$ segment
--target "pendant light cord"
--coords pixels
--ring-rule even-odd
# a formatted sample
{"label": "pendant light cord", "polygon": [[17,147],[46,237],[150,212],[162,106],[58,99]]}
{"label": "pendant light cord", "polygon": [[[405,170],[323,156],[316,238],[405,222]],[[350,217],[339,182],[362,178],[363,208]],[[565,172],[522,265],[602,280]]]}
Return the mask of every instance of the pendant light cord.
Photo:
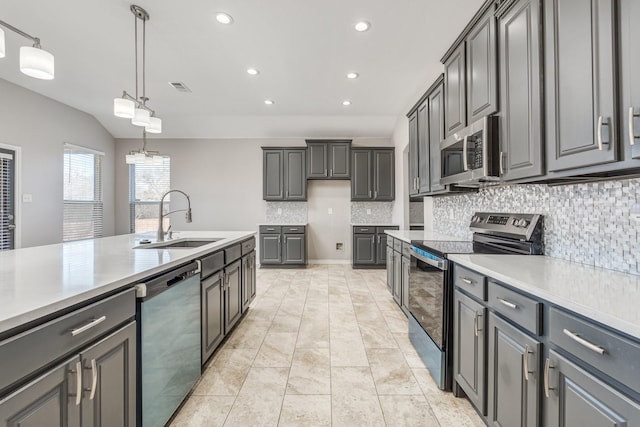
{"label": "pendant light cord", "polygon": [[135,63],[135,87],[136,97],[136,101],[137,103],[139,98],[138,83],[138,27],[137,23],[138,19],[137,15],[134,12],[134,18],[135,22],[134,27],[134,41]]}
{"label": "pendant light cord", "polygon": [[147,98],[146,97],[146,20],[143,20],[142,28],[143,26],[142,35],[142,93],[143,105],[146,105]]}

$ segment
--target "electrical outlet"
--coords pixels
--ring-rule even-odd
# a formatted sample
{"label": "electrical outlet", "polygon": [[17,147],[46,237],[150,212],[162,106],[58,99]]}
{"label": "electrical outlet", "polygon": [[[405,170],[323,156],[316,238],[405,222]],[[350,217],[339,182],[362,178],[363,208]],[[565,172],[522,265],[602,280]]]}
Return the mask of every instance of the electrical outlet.
{"label": "electrical outlet", "polygon": [[371,209],[366,209],[366,211],[367,215],[371,215]]}
{"label": "electrical outlet", "polygon": [[333,210],[332,208],[328,208],[328,214],[331,215],[333,214]]}
{"label": "electrical outlet", "polygon": [[26,193],[25,192],[22,196],[22,199],[23,203],[32,203],[33,201],[33,199],[32,194]]}
{"label": "electrical outlet", "polygon": [[339,251],[344,251],[344,244],[340,242],[338,243],[336,243],[336,250]]}
{"label": "electrical outlet", "polygon": [[278,208],[277,210],[277,214],[280,215],[282,215],[282,208]]}
{"label": "electrical outlet", "polygon": [[640,204],[635,204],[631,206],[630,213],[630,218],[631,218],[637,221],[640,221]]}

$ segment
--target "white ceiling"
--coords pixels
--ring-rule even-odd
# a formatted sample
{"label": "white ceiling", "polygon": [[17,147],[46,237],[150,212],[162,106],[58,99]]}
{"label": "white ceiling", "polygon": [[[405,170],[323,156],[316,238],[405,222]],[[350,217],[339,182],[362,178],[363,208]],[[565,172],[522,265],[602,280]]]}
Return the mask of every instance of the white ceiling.
{"label": "white ceiling", "polygon": [[[147,103],[163,120],[163,138],[372,137],[390,137],[396,121],[442,71],[440,58],[484,0],[153,0],[133,0],[151,15],[147,25]],[[134,94],[134,17],[129,10],[130,0],[0,0],[0,19],[42,39],[42,47],[55,55],[57,77],[52,81],[35,80],[19,73],[18,48],[29,41],[6,30],[7,57],[0,60],[0,77],[93,115],[116,138],[141,137],[141,129],[112,115],[112,101],[125,90]],[[231,14],[236,22],[224,27],[215,21],[214,14],[220,10]],[[372,29],[364,33],[355,32],[352,24],[362,19],[372,22]],[[169,80],[184,82],[193,93],[180,93],[168,85]],[[361,77],[355,81],[344,78],[348,71],[357,71]],[[257,67],[261,74],[254,77],[245,73],[248,67]],[[264,99],[275,99],[276,105],[264,106]],[[354,103],[349,108],[341,105],[346,98]]]}

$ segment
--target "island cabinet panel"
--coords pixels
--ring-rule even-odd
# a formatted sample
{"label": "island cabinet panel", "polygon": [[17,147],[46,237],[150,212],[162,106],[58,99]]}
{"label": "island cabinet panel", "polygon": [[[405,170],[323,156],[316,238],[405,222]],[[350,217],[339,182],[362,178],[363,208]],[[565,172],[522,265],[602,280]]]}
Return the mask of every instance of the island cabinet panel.
{"label": "island cabinet panel", "polygon": [[224,323],[224,291],[223,276],[222,272],[218,272],[202,280],[201,286],[202,313],[202,363],[206,362],[213,353],[225,336]]}

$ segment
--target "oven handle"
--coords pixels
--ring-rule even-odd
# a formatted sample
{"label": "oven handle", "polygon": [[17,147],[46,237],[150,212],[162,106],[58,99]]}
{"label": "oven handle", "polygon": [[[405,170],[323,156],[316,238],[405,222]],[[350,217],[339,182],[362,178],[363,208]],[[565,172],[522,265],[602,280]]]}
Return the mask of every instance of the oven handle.
{"label": "oven handle", "polygon": [[423,256],[416,252],[417,247],[411,246],[411,256],[441,270],[448,270],[448,264],[447,260],[436,256],[431,254],[434,258],[434,259],[427,257]]}

